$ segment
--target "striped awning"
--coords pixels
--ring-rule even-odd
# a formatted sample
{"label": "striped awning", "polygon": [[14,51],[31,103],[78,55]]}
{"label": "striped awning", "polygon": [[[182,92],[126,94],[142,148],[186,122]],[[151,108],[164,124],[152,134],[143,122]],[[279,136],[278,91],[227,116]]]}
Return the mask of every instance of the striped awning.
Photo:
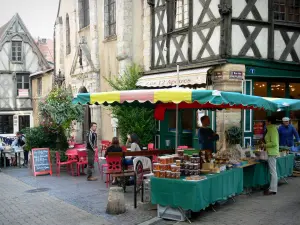
{"label": "striped awning", "polygon": [[[172,87],[176,86],[177,82],[177,72],[171,72],[169,73],[165,73],[153,75],[144,76],[140,78],[139,79],[136,84],[137,86],[142,87]],[[206,85],[207,77],[207,73],[210,68],[212,67],[209,67],[205,68],[180,71],[179,74],[179,86],[200,85]]]}
{"label": "striped awning", "polygon": [[80,93],[73,99],[73,103],[86,104],[120,105],[128,105],[151,106],[154,108],[155,105],[167,104],[193,105],[194,108],[229,108],[252,109],[261,109],[273,111],[277,111],[278,107],[277,103],[268,100],[261,97],[241,94],[236,92],[224,92],[212,90],[200,90],[177,88],[173,88],[169,89],[161,89],[141,90],[119,91],[96,93]]}

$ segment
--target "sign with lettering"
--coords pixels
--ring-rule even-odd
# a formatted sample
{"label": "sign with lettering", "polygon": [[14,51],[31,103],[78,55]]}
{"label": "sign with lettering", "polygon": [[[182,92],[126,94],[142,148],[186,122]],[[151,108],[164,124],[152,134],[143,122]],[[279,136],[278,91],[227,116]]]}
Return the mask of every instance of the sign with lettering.
{"label": "sign with lettering", "polygon": [[243,80],[243,72],[241,71],[230,71],[229,77],[230,79]]}
{"label": "sign with lettering", "polygon": [[213,76],[213,80],[219,80],[223,79],[223,72],[219,71],[218,72],[214,72]]}
{"label": "sign with lettering", "polygon": [[32,149],[32,167],[34,175],[34,176],[39,175],[49,174],[52,175],[52,167],[51,163],[50,152],[49,148],[36,148]]}

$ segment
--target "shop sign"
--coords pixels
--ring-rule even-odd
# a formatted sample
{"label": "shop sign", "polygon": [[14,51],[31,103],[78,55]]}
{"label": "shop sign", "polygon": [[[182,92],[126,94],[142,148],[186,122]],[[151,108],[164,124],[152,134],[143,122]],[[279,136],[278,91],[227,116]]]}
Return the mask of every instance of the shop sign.
{"label": "shop sign", "polygon": [[243,72],[241,71],[230,71],[229,77],[230,79],[243,80]]}
{"label": "shop sign", "polygon": [[213,76],[213,80],[222,80],[223,78],[223,72],[217,71],[219,72],[214,72]]}

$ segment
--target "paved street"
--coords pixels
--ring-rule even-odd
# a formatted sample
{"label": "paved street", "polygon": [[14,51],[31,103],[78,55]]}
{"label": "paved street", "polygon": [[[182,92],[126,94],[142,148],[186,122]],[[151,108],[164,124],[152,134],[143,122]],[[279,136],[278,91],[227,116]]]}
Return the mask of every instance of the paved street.
{"label": "paved street", "polygon": [[[84,176],[76,177],[72,177],[62,172],[62,177],[50,176],[43,176],[33,177],[27,169],[18,169],[12,168],[0,173],[0,208],[1,224],[23,224],[27,225],[44,224],[107,224],[126,225],[143,224],[170,225],[174,224],[181,225],[188,223],[176,222],[153,219],[156,215],[156,210],[151,210],[150,204],[139,204],[138,210],[133,208],[133,196],[132,187],[129,187],[125,196],[127,207],[127,211],[124,215],[110,216],[105,213],[108,192],[103,181],[99,180],[95,182],[87,182]],[[231,201],[223,205],[216,207],[217,213],[210,210],[193,215],[192,220],[193,224],[210,225],[280,225],[285,224],[294,225],[298,225],[300,220],[299,207],[300,209],[300,197],[299,193],[300,183],[300,178],[288,178],[289,184],[280,183],[279,192],[276,196],[263,196],[261,192],[256,192],[251,196],[244,195],[237,197],[235,204]],[[46,188],[44,192],[30,193],[26,192],[38,188]]]}

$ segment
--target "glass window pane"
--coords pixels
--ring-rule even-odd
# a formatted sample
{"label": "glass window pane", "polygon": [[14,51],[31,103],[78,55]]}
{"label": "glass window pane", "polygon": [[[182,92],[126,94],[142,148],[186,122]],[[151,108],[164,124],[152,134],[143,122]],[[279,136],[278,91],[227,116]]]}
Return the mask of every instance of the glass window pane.
{"label": "glass window pane", "polygon": [[[290,94],[290,98],[293,99],[300,99],[300,83],[291,83],[289,84]],[[300,110],[296,111],[291,111],[290,114],[291,122],[297,130],[299,133],[300,129]]]}
{"label": "glass window pane", "polygon": [[171,110],[169,111],[168,112],[168,128],[170,132],[176,132],[176,114],[175,110]]}
{"label": "glass window pane", "polygon": [[17,76],[17,82],[22,82],[22,76],[18,75]]}
{"label": "glass window pane", "polygon": [[29,83],[24,83],[24,89],[29,89]]}
{"label": "glass window pane", "polygon": [[29,76],[27,75],[22,76],[24,77],[24,82],[29,82]]}
{"label": "glass window pane", "polygon": [[182,131],[185,133],[191,133],[192,131],[193,126],[193,122],[192,117],[193,119],[193,110],[191,109],[186,109],[182,110],[181,116],[182,124]]}
{"label": "glass window pane", "polygon": [[[267,97],[267,82],[254,82],[253,94],[257,96],[266,97]],[[265,111],[261,110],[254,110],[254,120],[265,120],[267,116],[267,113]]]}
{"label": "glass window pane", "polygon": [[[271,97],[276,98],[285,98],[286,94],[286,87],[285,83],[273,82],[275,83],[271,83]],[[282,112],[276,112],[272,113],[272,116],[277,117],[275,118],[279,121],[281,121],[284,116],[285,118],[285,111],[280,111]]]}

